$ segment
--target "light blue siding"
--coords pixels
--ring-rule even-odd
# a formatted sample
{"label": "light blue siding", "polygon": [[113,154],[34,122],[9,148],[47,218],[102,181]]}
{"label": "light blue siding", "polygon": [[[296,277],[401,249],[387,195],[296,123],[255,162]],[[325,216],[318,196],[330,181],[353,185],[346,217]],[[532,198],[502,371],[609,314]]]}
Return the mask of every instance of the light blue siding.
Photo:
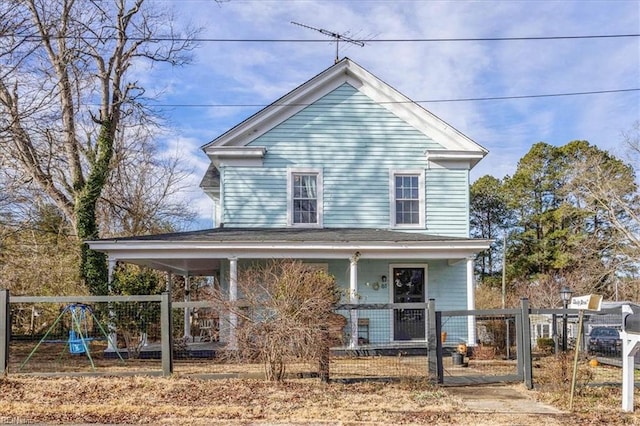
{"label": "light blue siding", "polygon": [[[451,265],[444,260],[431,260],[418,263],[427,265],[427,299],[435,299],[437,310],[467,309],[466,279],[466,261]],[[358,264],[358,293],[360,297],[359,301],[363,304],[392,303],[392,289],[388,287],[376,290],[372,284],[379,281],[382,275],[389,276],[389,262],[372,260],[361,260]],[[392,341],[392,324],[391,311],[368,311],[364,310],[359,312],[361,318],[370,318],[370,337],[371,343],[382,343]],[[330,273],[334,274],[341,288],[348,292],[349,284],[349,261],[337,262],[330,265]],[[466,323],[449,331],[451,339],[466,340],[467,334]],[[394,261],[393,264],[416,264],[416,261]]]}
{"label": "light blue siding", "polygon": [[[425,150],[442,149],[438,144],[346,83],[253,141],[250,146],[266,147],[266,154],[262,165],[253,167],[221,166],[223,224],[229,227],[287,227],[287,168],[311,168],[323,170],[323,227],[345,227],[390,228],[390,196],[389,192],[390,170],[423,170],[425,175],[425,229],[411,231],[467,238],[469,231],[469,174],[467,169],[430,168],[425,157]],[[446,260],[423,260],[425,261],[394,260],[394,264],[427,264],[427,297],[435,299],[437,309],[467,309],[466,262],[449,265]],[[363,259],[358,263],[358,293],[362,304],[388,303],[392,302],[392,288],[381,286],[381,276],[390,274],[388,261]],[[387,343],[393,338],[392,311],[360,311],[360,318],[369,318],[370,343]],[[350,265],[348,259],[326,261],[318,259],[306,262],[328,263],[329,272],[334,275],[345,296],[349,290]],[[447,330],[451,339],[466,339],[466,324],[457,331]],[[240,267],[248,267],[250,260],[242,260]]]}
{"label": "light blue siding", "polygon": [[[426,281],[428,299],[435,299],[437,310],[463,310],[467,308],[466,278],[466,262],[460,262],[450,266],[446,260],[431,260],[419,263],[427,268]],[[375,287],[373,283],[380,283],[382,275],[389,276],[390,263],[388,261],[364,259],[358,262],[358,287],[359,303],[364,304],[392,303],[392,290],[389,286],[385,288],[381,286]],[[370,344],[385,343],[392,341],[392,312],[388,310],[359,310],[359,318],[370,318],[369,328]],[[348,303],[350,264],[349,260],[332,260],[314,259],[304,261],[310,263],[327,263],[329,273],[336,278],[336,283],[342,291],[343,297],[340,303]],[[455,327],[448,327],[444,323],[444,329],[448,334],[448,342],[467,341],[467,327],[466,322],[462,324],[455,323]],[[267,262],[262,259],[242,259],[239,263],[239,270],[250,268],[253,264]],[[227,275],[228,271],[224,263],[220,276],[223,291],[228,291]],[[406,261],[398,260],[392,264],[418,264],[414,261]],[[346,311],[341,311],[343,315],[348,316]]]}
{"label": "light blue siding", "polygon": [[287,197],[287,184],[286,171],[281,169],[265,168],[231,167],[225,167],[223,175],[224,195],[223,210],[224,208],[223,223],[227,226],[250,227],[286,227]]}
{"label": "light blue siding", "polygon": [[439,235],[448,235],[464,237],[469,237],[469,191],[468,170],[462,170],[432,169],[427,171],[425,180],[426,194],[426,221],[428,233]]}
{"label": "light blue siding", "polygon": [[427,170],[425,151],[442,147],[348,84],[344,84],[255,140],[249,145],[264,147],[268,150],[261,167],[225,167],[221,177],[224,188],[223,223],[227,226],[286,227],[286,187],[288,167],[313,167],[323,169],[324,192],[323,209],[325,227],[353,227],[388,228],[390,223],[389,212],[389,169],[421,169],[426,171],[427,232],[445,235],[468,235],[468,174],[466,170]]}
{"label": "light blue siding", "polygon": [[450,266],[446,260],[433,260],[429,262],[429,276],[428,297],[435,300],[437,310],[458,310],[467,308],[467,286],[461,283],[466,283],[466,261],[461,261]]}
{"label": "light blue siding", "polygon": [[[323,170],[323,226],[328,228],[357,227],[386,229],[390,227],[390,170],[423,170],[425,178],[425,228],[408,231],[467,238],[469,231],[469,173],[467,169],[432,167],[428,164],[424,151],[443,148],[432,139],[414,128],[348,84],[344,84],[251,142],[250,146],[267,148],[263,163],[259,166],[221,166],[220,171],[222,206],[222,221],[226,227],[287,227],[287,181],[289,168],[310,168]],[[467,309],[467,265],[464,261],[451,265],[445,260],[426,259],[422,261],[399,259],[391,263],[427,266],[426,297],[435,299],[437,310]],[[361,259],[358,263],[358,294],[360,304],[390,303],[393,299],[389,260]],[[369,318],[370,343],[387,343],[393,339],[393,313],[388,310],[369,311],[363,310],[359,312],[360,318]],[[343,291],[342,303],[348,303],[350,264],[349,259],[337,260],[304,260],[310,263],[325,263]],[[466,323],[454,331],[445,325],[449,342],[467,339]],[[223,263],[220,274],[223,288],[228,290],[227,265]],[[239,268],[243,269],[260,260],[240,259]],[[388,276],[388,285],[384,288],[380,280],[383,275]]]}

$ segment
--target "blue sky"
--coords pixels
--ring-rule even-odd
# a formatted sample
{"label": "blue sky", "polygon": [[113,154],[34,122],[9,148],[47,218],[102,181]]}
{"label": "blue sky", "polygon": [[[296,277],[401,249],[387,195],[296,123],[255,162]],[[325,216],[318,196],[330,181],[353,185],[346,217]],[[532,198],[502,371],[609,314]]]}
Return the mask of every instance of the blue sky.
{"label": "blue sky", "polygon": [[[546,40],[444,42],[384,42],[390,39],[484,38],[640,34],[640,0],[459,1],[381,0],[340,1],[336,0],[232,0],[218,4],[212,0],[148,1],[175,7],[177,19],[203,28],[199,38],[220,39],[298,40],[303,39],[326,40],[318,43],[282,42],[202,42],[194,52],[193,64],[169,70],[159,66],[146,71],[147,86],[161,93],[157,102],[164,105],[201,105],[192,107],[180,106],[165,109],[166,122],[174,128],[162,141],[167,150],[180,153],[193,172],[193,190],[183,194],[202,216],[199,226],[210,226],[211,203],[197,185],[209,161],[199,148],[248,116],[272,102],[333,64],[336,45],[318,32],[293,25],[292,21],[370,41],[363,47],[341,43],[339,57],[347,56],[410,98],[419,101],[553,94],[640,88],[640,37]],[[424,103],[420,104],[491,152],[472,172],[472,181],[488,173],[499,178],[514,172],[518,161],[538,140],[558,146],[581,138],[622,156],[622,132],[631,130],[633,123],[640,119],[640,91],[618,93],[485,101]]]}

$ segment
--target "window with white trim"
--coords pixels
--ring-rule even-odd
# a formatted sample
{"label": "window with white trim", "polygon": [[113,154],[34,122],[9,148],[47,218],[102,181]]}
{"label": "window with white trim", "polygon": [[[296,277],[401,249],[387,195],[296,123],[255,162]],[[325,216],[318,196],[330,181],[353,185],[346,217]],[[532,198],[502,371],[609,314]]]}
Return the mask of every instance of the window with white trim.
{"label": "window with white trim", "polygon": [[320,170],[316,169],[291,169],[288,178],[288,212],[287,217],[289,226],[322,226],[322,175]]}
{"label": "window with white trim", "polygon": [[423,171],[392,171],[390,178],[390,189],[391,195],[390,199],[391,225],[394,227],[403,227],[424,228],[425,204],[424,174]]}

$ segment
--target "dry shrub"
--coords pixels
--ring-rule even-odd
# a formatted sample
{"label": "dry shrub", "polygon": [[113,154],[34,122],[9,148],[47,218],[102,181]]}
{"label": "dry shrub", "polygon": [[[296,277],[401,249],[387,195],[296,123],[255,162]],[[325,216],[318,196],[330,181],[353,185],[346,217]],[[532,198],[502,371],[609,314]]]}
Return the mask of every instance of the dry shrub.
{"label": "dry shrub", "polygon": [[471,356],[472,359],[479,360],[491,360],[495,359],[498,352],[496,348],[492,346],[489,346],[481,344],[475,347],[474,346]]}
{"label": "dry shrub", "polygon": [[516,341],[515,330],[515,326],[507,327],[507,320],[503,318],[492,318],[490,319],[482,319],[478,321],[478,325],[482,327],[484,332],[482,336],[481,343],[491,345],[495,350],[495,355],[506,355],[507,351],[507,339],[512,343]]}
{"label": "dry shrub", "polygon": [[549,355],[553,353],[555,346],[555,341],[551,338],[541,337],[536,340],[536,347],[541,353],[545,355]]}
{"label": "dry shrub", "polygon": [[[573,372],[574,352],[570,351],[542,358],[534,364],[534,373],[536,383],[550,391],[566,391],[570,390]],[[579,361],[576,379],[576,388],[578,392],[593,380],[594,374],[592,369],[584,361]]]}
{"label": "dry shrub", "polygon": [[238,347],[236,354],[242,358],[257,361],[264,364],[267,380],[281,381],[285,378],[287,364],[295,362],[321,361],[328,353],[330,339],[327,325],[332,314],[332,310],[340,295],[334,278],[323,271],[310,269],[309,266],[297,261],[273,261],[266,264],[258,264],[240,273],[238,279],[241,301],[235,306],[230,307],[238,314],[239,320],[236,332]]}

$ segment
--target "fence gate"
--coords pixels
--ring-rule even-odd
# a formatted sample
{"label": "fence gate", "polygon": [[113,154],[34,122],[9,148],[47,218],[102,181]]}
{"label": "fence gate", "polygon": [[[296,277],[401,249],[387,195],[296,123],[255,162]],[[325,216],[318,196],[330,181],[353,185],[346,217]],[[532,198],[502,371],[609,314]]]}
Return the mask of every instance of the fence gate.
{"label": "fence gate", "polygon": [[428,318],[429,308],[427,303],[418,302],[414,303],[370,304],[342,304],[335,307],[335,314],[344,321],[338,325],[341,335],[339,339],[334,339],[331,350],[330,367],[330,380],[395,379],[425,377],[429,374],[427,340],[425,336],[428,331]]}
{"label": "fence gate", "polygon": [[528,388],[532,388],[531,355],[531,340],[528,299],[523,299],[521,309],[476,310],[435,311],[434,335],[441,337],[437,340],[436,351],[437,355],[436,376],[439,383],[446,385],[480,384],[514,382],[525,382]]}

